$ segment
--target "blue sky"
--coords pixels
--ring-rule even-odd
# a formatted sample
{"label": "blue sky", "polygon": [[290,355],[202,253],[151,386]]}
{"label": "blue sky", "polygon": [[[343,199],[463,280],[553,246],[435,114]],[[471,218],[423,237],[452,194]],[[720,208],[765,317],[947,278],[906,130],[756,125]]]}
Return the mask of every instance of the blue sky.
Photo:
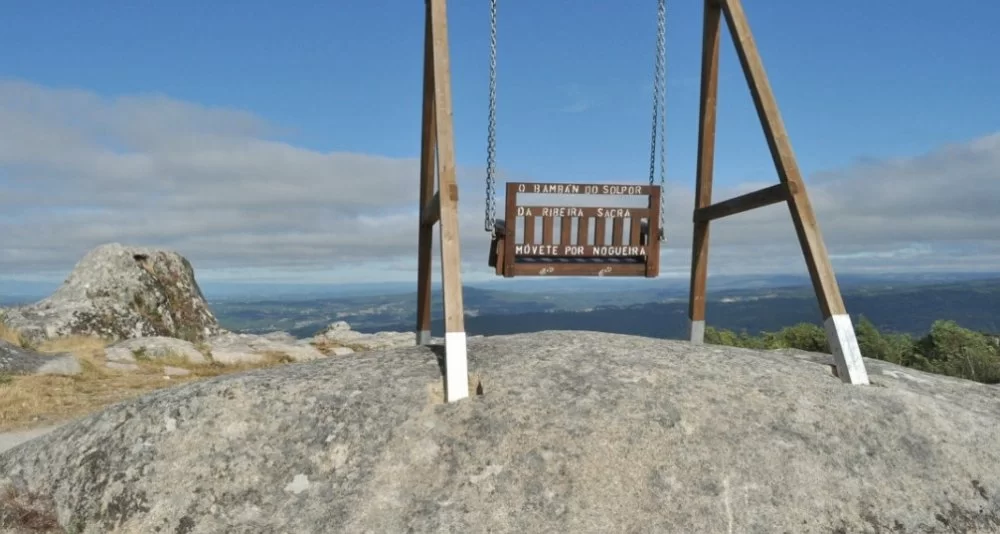
{"label": "blue sky", "polygon": [[[5,7],[0,43],[0,80],[13,84],[2,107],[30,118],[29,96],[44,93],[46,118],[78,103],[67,91],[104,102],[95,108],[137,122],[117,130],[95,125],[81,129],[111,152],[143,151],[128,137],[145,115],[120,107],[120,99],[133,99],[157,109],[158,133],[217,128],[250,139],[279,143],[289,158],[340,153],[409,161],[419,153],[419,137],[423,4],[420,0],[328,2],[176,2],[144,5],[112,1],[51,4],[24,2]],[[927,0],[909,2],[906,10],[891,2],[794,2],[790,0],[743,1],[806,180],[871,173],[871,165],[913,166],[954,144],[961,150],[1000,131],[1000,74],[995,57],[1000,39],[991,25],[1000,15],[1000,4],[957,0],[948,4]],[[643,181],[647,179],[655,12],[654,1],[499,2],[498,158],[503,172],[519,178],[549,181]],[[462,201],[477,232],[483,199],[482,168],[485,159],[488,49],[488,3],[451,1],[449,8],[458,163],[466,169]],[[701,2],[668,2],[668,179],[682,189],[692,187],[697,129]],[[723,39],[716,186],[739,189],[749,182],[770,182],[776,177],[727,32]],[[62,274],[86,248],[109,236],[106,232],[70,250],[55,243],[42,251],[10,236],[31,235],[23,229],[30,207],[20,204],[25,218],[8,211],[7,223],[15,227],[1,245],[0,276],[50,269]],[[284,269],[246,254],[212,257],[209,234],[195,244],[187,227],[185,237],[149,234],[148,243],[178,247],[211,268]],[[52,168],[39,155],[29,165],[15,158],[0,162],[0,187],[31,189],[30,179]],[[843,246],[844,258],[917,248],[911,235],[864,250]],[[337,179],[345,190],[366,177],[360,162]],[[412,221],[395,204],[370,212],[395,214],[410,236]],[[198,107],[175,120],[162,106],[165,101]],[[294,268],[324,273],[330,259],[313,258]],[[218,107],[241,116],[236,127],[209,112]],[[73,107],[63,128],[94,118]],[[930,247],[957,246],[961,236],[938,236]],[[472,248],[469,261],[477,266],[485,253]],[[134,194],[149,194],[158,176],[152,173],[148,185]],[[687,254],[676,251],[678,272],[683,272]],[[991,184],[989,168],[972,171]],[[231,235],[257,236],[249,225]],[[58,208],[79,212],[84,204]],[[821,212],[824,225],[835,212]],[[676,220],[689,221],[688,207]],[[410,249],[397,256],[406,264]],[[773,218],[787,226],[780,212]]]}

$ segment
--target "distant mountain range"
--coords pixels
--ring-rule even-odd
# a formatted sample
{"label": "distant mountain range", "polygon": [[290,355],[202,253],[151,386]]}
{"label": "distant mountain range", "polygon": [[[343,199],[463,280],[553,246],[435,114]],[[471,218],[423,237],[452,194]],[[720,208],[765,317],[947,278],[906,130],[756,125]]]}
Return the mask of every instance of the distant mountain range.
{"label": "distant mountain range", "polygon": [[[198,280],[202,291],[210,301],[285,300],[301,300],[352,297],[374,297],[409,294],[415,291],[416,282],[363,283],[359,284],[284,284],[241,282],[219,282]],[[674,278],[663,276],[657,279],[631,278],[497,278],[486,282],[466,283],[464,287],[504,292],[541,293],[631,291],[653,290],[673,294],[687,294],[689,281],[686,276]],[[842,288],[887,284],[918,284],[945,283],[1000,278],[1000,272],[962,272],[928,273],[898,272],[873,274],[838,273],[837,278]],[[709,291],[753,290],[807,286],[810,280],[806,274],[777,274],[773,275],[712,275],[709,279]],[[0,305],[12,305],[37,301],[53,293],[61,283],[0,279]],[[436,281],[433,286],[437,290],[440,286]]]}
{"label": "distant mountain range", "polygon": [[[471,334],[491,335],[557,329],[579,329],[673,338],[686,337],[688,284],[687,279],[662,277],[657,279],[536,278],[502,279],[465,286],[466,329]],[[413,331],[416,299],[415,284],[309,285],[234,284],[206,283],[202,288],[221,323],[229,329],[250,332],[287,331],[298,337],[308,337],[335,321],[346,320],[358,331]],[[849,313],[856,318],[863,314],[881,330],[923,335],[936,319],[952,319],[968,329],[1000,333],[1000,273],[893,273],[889,274],[847,274],[837,275]],[[769,275],[761,276],[711,276],[709,282],[707,321],[712,326],[753,333],[776,330],[800,322],[821,323],[820,314],[808,278],[803,275]],[[0,282],[0,306],[38,301],[56,289],[54,284]],[[440,291],[434,290],[433,333],[442,333]]]}
{"label": "distant mountain range", "polygon": [[[558,329],[579,329],[683,339],[687,329],[687,280],[604,280],[555,278],[544,280],[505,280],[463,288],[468,333],[490,335]],[[1000,333],[1000,274],[961,273],[957,274],[838,276],[848,311],[855,319],[862,314],[883,330],[923,335],[936,319],[953,319],[965,328]],[[368,288],[324,297],[238,298],[234,297],[209,299],[220,322],[228,328],[250,332],[287,331],[298,337],[308,337],[338,319],[348,321],[357,331],[370,332],[389,330],[413,331],[416,299],[412,285],[407,292],[371,294]],[[792,276],[710,278],[706,321],[713,326],[752,333],[775,330],[801,322],[821,324],[821,317],[808,278]],[[434,291],[433,332],[439,336],[443,329],[439,291]]]}

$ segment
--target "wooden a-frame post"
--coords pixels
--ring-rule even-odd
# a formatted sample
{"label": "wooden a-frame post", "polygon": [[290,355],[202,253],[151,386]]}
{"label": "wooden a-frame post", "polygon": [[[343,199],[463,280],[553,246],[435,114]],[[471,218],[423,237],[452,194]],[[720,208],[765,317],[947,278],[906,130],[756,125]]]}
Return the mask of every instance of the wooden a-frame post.
{"label": "wooden a-frame post", "polygon": [[[689,311],[691,342],[703,343],[705,324],[705,301],[710,221],[727,216],[784,201],[788,205],[820,307],[829,344],[834,356],[838,375],[842,381],[852,384],[868,384],[869,380],[850,317],[847,313],[801,174],[740,0],[704,0],[704,18],[699,130]],[[714,155],[721,20],[724,15],[733,41],[778,173],[779,184],[715,204],[711,202]]]}
{"label": "wooden a-frame post", "polygon": [[[445,392],[447,403],[468,397],[468,363],[460,266],[459,229],[457,203],[458,199],[453,128],[449,50],[447,30],[446,0],[425,0],[426,9],[420,183],[420,210],[418,252],[417,343],[423,345],[430,343],[431,319],[431,280],[433,229],[439,223],[442,284],[445,330]],[[437,177],[437,191],[435,192],[435,173]]]}

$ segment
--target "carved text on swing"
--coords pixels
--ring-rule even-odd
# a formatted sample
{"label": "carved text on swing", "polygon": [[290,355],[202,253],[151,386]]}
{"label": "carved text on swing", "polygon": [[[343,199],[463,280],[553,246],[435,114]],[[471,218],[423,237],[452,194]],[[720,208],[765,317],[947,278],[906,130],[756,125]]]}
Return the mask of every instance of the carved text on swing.
{"label": "carved text on swing", "polygon": [[[613,218],[629,218],[633,217],[632,209],[628,208],[588,208],[557,206],[518,206],[516,213],[518,217],[590,217]],[[643,208],[636,209],[643,217],[647,216],[648,209]]]}
{"label": "carved text on swing", "polygon": [[634,185],[600,184],[577,184],[555,183],[520,183],[516,192],[523,193],[566,194],[588,194],[611,195],[646,195],[650,192],[648,186]]}
{"label": "carved text on swing", "polygon": [[530,256],[548,256],[565,257],[569,256],[592,257],[627,257],[646,256],[646,247],[629,245],[620,246],[612,245],[599,245],[595,246],[575,245],[519,244],[515,244],[515,254]]}

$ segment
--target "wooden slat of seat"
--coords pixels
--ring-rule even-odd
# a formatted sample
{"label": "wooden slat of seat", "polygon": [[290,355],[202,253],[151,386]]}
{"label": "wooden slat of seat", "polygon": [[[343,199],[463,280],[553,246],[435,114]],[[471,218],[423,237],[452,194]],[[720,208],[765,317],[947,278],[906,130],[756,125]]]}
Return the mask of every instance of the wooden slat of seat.
{"label": "wooden slat of seat", "polygon": [[606,245],[606,223],[607,219],[603,218],[595,218],[595,234],[594,245],[597,246]]}
{"label": "wooden slat of seat", "polygon": [[531,244],[535,244],[535,227],[536,219],[533,215],[529,217],[524,217],[524,222],[523,243]]}
{"label": "wooden slat of seat", "polygon": [[554,218],[549,216],[542,216],[542,245],[554,245]]}
{"label": "wooden slat of seat", "polygon": [[564,216],[565,217],[561,217],[560,240],[561,245],[572,245],[572,226],[573,218]]}
{"label": "wooden slat of seat", "polygon": [[624,223],[623,219],[619,218],[614,218],[612,224],[612,246],[622,246],[624,239]]}
{"label": "wooden slat of seat", "polygon": [[576,219],[578,223],[577,234],[577,245],[587,245],[589,238],[589,225],[590,217],[580,217]]}
{"label": "wooden slat of seat", "polygon": [[630,223],[630,230],[629,243],[632,245],[642,245],[642,226],[643,220],[639,217],[632,217]]}

